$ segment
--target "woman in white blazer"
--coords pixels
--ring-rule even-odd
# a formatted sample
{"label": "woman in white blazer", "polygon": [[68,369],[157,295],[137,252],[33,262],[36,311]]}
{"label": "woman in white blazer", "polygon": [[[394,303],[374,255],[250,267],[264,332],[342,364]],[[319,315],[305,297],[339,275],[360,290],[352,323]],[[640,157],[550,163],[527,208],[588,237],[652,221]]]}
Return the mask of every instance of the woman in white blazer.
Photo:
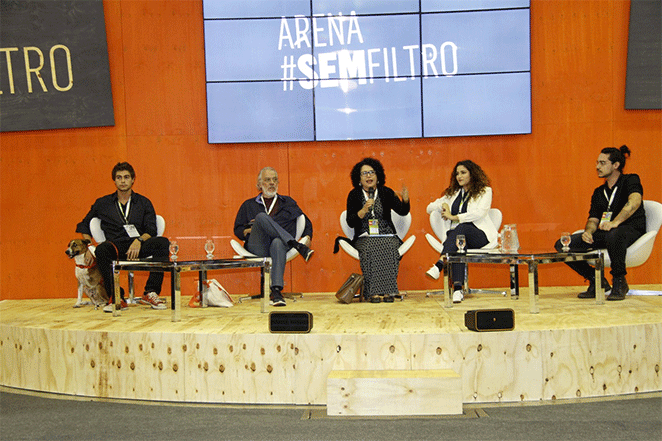
{"label": "woman in white blazer", "polygon": [[[427,206],[427,213],[430,214],[434,211],[440,211],[443,221],[443,231],[441,239],[443,243],[443,253],[455,253],[458,249],[456,242],[456,235],[464,235],[466,239],[465,249],[475,249],[480,248],[497,239],[497,232],[488,215],[492,200],[492,190],[490,186],[490,180],[481,168],[471,160],[457,162],[451,174],[449,187],[444,190],[441,197]],[[453,264],[453,303],[459,303],[464,299],[462,290],[465,268],[465,264]],[[442,266],[440,260],[425,273],[435,279],[439,278]]]}

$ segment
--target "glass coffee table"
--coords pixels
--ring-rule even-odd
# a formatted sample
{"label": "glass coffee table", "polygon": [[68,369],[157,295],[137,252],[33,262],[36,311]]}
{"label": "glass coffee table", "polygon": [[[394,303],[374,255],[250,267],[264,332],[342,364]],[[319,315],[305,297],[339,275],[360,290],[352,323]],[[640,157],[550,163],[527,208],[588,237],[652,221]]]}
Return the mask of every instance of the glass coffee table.
{"label": "glass coffee table", "polygon": [[[113,265],[114,283],[115,288],[114,297],[115,308],[112,316],[119,316],[118,306],[120,301],[120,270],[171,273],[171,299],[172,321],[176,322],[181,320],[181,287],[180,276],[182,272],[193,271],[198,271],[199,275],[198,287],[200,294],[204,292],[202,288],[207,276],[208,271],[228,269],[247,268],[261,268],[262,287],[261,312],[267,312],[270,288],[271,258],[257,258],[241,259],[230,258],[226,259],[200,260],[160,262],[142,261],[115,261]],[[203,307],[207,305],[204,295],[200,300]]]}
{"label": "glass coffee table", "polygon": [[524,252],[512,253],[490,252],[472,252],[449,254],[442,254],[441,259],[443,267],[444,279],[445,307],[451,308],[453,304],[452,299],[452,263],[474,263],[510,265],[511,283],[510,298],[517,299],[519,294],[518,265],[528,265],[529,312],[533,314],[539,313],[539,307],[538,266],[544,264],[577,261],[586,261],[595,266],[596,304],[605,304],[605,292],[602,283],[604,264],[604,258],[601,250],[584,252],[534,252],[528,253]]}

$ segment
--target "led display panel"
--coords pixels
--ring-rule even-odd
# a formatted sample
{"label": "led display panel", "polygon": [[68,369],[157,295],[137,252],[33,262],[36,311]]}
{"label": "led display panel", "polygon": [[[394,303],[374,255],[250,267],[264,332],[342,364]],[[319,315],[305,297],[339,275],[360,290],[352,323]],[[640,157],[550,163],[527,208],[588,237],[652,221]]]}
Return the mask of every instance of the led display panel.
{"label": "led display panel", "polygon": [[288,0],[203,0],[207,94],[208,138],[210,143],[275,142],[468,136],[531,133],[530,31],[530,0]]}

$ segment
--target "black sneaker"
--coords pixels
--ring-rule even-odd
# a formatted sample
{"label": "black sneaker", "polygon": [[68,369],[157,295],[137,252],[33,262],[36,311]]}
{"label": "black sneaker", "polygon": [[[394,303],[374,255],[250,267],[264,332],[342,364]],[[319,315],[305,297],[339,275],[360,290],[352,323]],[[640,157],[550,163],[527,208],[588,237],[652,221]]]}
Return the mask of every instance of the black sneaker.
{"label": "black sneaker", "polygon": [[305,262],[308,262],[309,260],[312,256],[314,252],[314,251],[307,247],[305,247],[305,249],[302,254],[303,259],[304,257]]}
{"label": "black sneaker", "polygon": [[292,240],[287,243],[291,246],[291,247],[297,250],[302,256],[307,263],[310,258],[314,252],[313,250],[312,250],[307,246],[297,241]]}
{"label": "black sneaker", "polygon": [[[595,285],[595,281],[591,280],[587,291],[580,293],[577,297],[581,299],[588,299],[596,297]],[[602,282],[603,287],[605,292],[607,292],[612,289],[606,278],[603,277]]]}
{"label": "black sneaker", "polygon": [[387,303],[393,303],[394,301],[394,296],[392,295],[385,295],[383,299],[384,302]]}
{"label": "black sneaker", "polygon": [[301,254],[305,261],[306,262],[308,262],[314,252],[314,250],[312,250],[308,247],[307,246],[300,243],[299,242],[297,248],[296,246],[297,251]]}
{"label": "black sneaker", "polygon": [[286,306],[286,303],[279,288],[272,288],[271,290],[270,301],[270,305],[278,307],[285,306]]}
{"label": "black sneaker", "polygon": [[618,277],[614,277],[613,282],[613,288],[611,289],[611,293],[607,296],[607,300],[611,301],[624,300],[626,296],[629,291],[629,287],[626,280],[624,276],[620,276]]}
{"label": "black sneaker", "polygon": [[374,295],[370,297],[369,301],[372,303],[379,303],[381,302],[381,298],[377,295]]}

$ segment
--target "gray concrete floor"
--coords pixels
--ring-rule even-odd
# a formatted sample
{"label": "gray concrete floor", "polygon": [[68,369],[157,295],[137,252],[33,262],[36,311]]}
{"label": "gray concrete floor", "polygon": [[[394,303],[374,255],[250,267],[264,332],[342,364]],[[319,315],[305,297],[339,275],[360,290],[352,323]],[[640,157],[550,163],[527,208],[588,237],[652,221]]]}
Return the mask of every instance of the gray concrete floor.
{"label": "gray concrete floor", "polygon": [[186,404],[104,400],[29,392],[0,387],[0,440],[258,440],[542,440],[635,440],[662,441],[662,393],[536,404],[465,405],[463,415],[432,417],[328,417],[324,406],[279,406]]}

